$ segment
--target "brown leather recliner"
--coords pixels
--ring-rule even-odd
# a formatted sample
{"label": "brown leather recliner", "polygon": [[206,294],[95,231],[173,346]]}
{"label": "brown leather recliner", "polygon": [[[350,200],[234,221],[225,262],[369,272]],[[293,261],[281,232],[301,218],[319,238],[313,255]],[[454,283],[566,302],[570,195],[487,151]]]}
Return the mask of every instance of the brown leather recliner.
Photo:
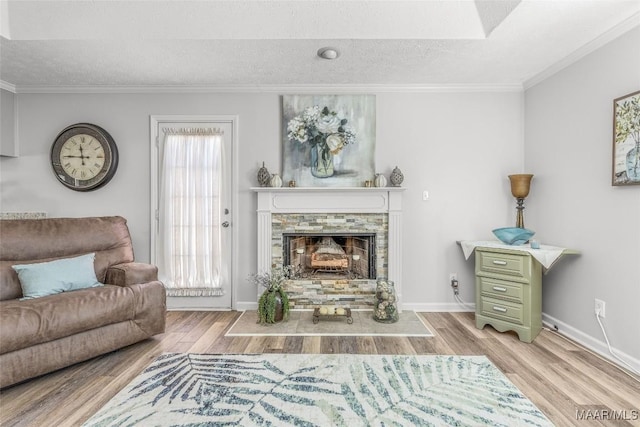
{"label": "brown leather recliner", "polygon": [[[157,279],[157,268],[153,265],[134,262],[133,248],[126,220],[121,217],[94,217],[90,218],[58,218],[31,220],[0,220],[0,388],[8,386],[94,357],[140,341],[165,331],[166,297],[164,286]],[[17,264],[31,264],[82,255],[95,252],[94,267],[97,279],[106,286],[70,291],[28,300],[19,300],[23,295],[18,275],[11,266]]]}

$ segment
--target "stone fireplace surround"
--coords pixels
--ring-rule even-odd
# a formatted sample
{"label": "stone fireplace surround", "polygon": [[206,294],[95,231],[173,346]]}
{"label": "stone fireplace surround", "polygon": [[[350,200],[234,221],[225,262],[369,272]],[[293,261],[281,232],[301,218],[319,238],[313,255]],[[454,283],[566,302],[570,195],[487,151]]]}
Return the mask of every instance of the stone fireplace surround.
{"label": "stone fireplace surround", "polygon": [[[348,188],[327,188],[321,187],[305,188],[297,187],[291,188],[253,187],[258,196],[257,220],[257,272],[269,271],[272,265],[282,265],[283,260],[282,245],[282,233],[327,233],[376,232],[377,277],[387,277],[395,282],[400,310],[402,306],[401,236],[402,230],[402,188],[396,187],[368,188],[364,187]],[[287,283],[292,301],[292,308],[309,309],[321,302],[358,308],[371,308],[376,280],[348,280],[336,281],[324,280],[294,280]],[[332,295],[315,295],[319,292]]]}

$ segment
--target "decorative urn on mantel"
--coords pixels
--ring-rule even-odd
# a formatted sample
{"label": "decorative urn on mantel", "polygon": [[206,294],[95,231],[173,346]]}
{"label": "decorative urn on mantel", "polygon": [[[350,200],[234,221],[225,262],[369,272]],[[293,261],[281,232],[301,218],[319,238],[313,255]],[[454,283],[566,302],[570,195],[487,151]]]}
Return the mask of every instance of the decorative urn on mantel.
{"label": "decorative urn on mantel", "polygon": [[390,176],[390,180],[393,186],[396,187],[402,186],[401,185],[404,179],[404,177],[400,169],[396,166],[393,170]]}
{"label": "decorative urn on mantel", "polygon": [[264,162],[263,162],[257,173],[257,178],[258,184],[262,187],[267,187],[269,184],[271,177],[270,173],[266,167]]}

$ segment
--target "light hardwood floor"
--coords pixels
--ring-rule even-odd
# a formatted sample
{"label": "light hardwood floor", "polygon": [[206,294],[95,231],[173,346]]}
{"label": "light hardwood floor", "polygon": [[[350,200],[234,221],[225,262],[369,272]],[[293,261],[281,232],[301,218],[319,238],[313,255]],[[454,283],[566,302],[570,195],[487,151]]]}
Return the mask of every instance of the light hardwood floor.
{"label": "light hardwood floor", "polygon": [[[91,416],[160,354],[164,352],[227,353],[320,353],[485,355],[557,426],[640,425],[640,420],[633,419],[640,409],[640,382],[616,367],[551,331],[543,330],[532,344],[521,343],[514,333],[499,333],[488,326],[483,330],[475,329],[473,313],[421,313],[435,338],[391,337],[223,337],[226,331],[241,313],[235,312],[168,312],[167,333],[129,347],[0,391],[0,426],[77,426]],[[609,420],[577,420],[578,410],[587,410],[593,419],[609,410],[627,419],[614,422]]]}

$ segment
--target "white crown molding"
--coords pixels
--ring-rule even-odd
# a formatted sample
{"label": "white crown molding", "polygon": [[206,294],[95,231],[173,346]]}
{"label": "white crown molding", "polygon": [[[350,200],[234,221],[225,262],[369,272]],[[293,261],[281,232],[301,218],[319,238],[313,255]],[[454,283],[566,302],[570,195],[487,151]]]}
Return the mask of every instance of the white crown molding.
{"label": "white crown molding", "polygon": [[3,89],[13,93],[16,93],[16,86],[7,82],[0,80],[0,89]]}
{"label": "white crown molding", "polygon": [[550,66],[541,72],[534,75],[526,79],[523,84],[524,91],[538,84],[562,70],[578,61],[584,57],[636,27],[640,26],[640,12],[638,12],[578,49],[561,60]]}
{"label": "white crown molding", "polygon": [[76,93],[80,94],[119,93],[276,93],[280,94],[323,93],[337,94],[372,93],[457,93],[480,92],[523,92],[523,86],[518,83],[506,83],[504,84],[469,84],[389,85],[385,84],[373,85],[258,85],[200,86],[169,86],[159,85],[137,86],[55,86],[19,85],[13,86],[15,93]]}

